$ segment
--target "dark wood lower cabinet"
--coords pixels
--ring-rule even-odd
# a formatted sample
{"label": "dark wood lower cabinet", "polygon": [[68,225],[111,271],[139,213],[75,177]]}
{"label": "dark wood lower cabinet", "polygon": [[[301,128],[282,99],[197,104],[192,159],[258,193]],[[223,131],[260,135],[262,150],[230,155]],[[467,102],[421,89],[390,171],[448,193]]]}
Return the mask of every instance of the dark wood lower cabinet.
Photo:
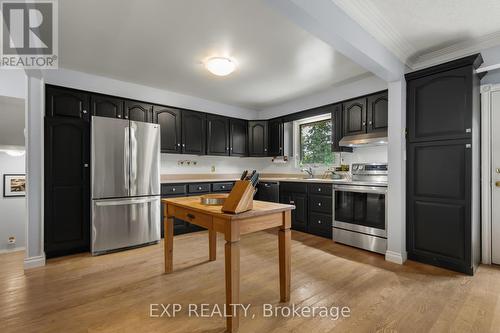
{"label": "dark wood lower cabinet", "polygon": [[292,229],[313,234],[321,237],[332,238],[332,184],[327,184],[292,182],[282,182],[280,185],[280,203],[293,204],[297,207],[292,212]]}
{"label": "dark wood lower cabinet", "polygon": [[[199,183],[177,184],[161,184],[161,190],[162,198],[170,198],[201,195],[212,192],[221,193],[228,193],[232,188],[234,182],[216,182],[214,183]],[[177,235],[206,230],[204,228],[176,218],[174,220],[174,235]],[[164,228],[163,221],[164,217],[162,208],[161,213],[161,237],[164,238]]]}
{"label": "dark wood lower cabinet", "polygon": [[88,122],[78,119],[62,118],[45,118],[45,166],[44,247],[47,258],[88,251],[90,246],[90,188],[89,151],[90,143]]}

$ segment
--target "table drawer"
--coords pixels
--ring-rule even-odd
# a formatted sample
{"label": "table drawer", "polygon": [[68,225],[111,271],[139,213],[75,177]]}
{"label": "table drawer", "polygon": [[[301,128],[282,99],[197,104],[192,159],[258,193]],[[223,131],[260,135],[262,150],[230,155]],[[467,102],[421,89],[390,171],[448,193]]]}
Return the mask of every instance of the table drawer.
{"label": "table drawer", "polygon": [[311,211],[323,213],[332,214],[332,197],[327,196],[315,195],[310,195],[309,198],[309,210]]}
{"label": "table drawer", "polygon": [[208,183],[200,183],[198,184],[189,184],[188,187],[188,192],[191,193],[205,193],[210,192],[210,184]]}
{"label": "table drawer", "polygon": [[333,187],[331,184],[319,184],[313,183],[315,184],[308,184],[309,194],[311,194],[328,195],[331,196]]}
{"label": "table drawer", "polygon": [[174,210],[174,217],[181,220],[200,226],[206,228],[211,228],[212,223],[212,219],[211,216],[206,214],[192,211],[189,211],[185,209],[177,207],[175,207]]}
{"label": "table drawer", "polygon": [[227,182],[225,183],[213,183],[212,186],[212,191],[215,192],[228,192],[232,190],[233,184],[232,182]]}
{"label": "table drawer", "polygon": [[161,194],[164,195],[172,195],[185,194],[186,192],[186,185],[182,184],[178,185],[179,184],[162,184],[161,187]]}

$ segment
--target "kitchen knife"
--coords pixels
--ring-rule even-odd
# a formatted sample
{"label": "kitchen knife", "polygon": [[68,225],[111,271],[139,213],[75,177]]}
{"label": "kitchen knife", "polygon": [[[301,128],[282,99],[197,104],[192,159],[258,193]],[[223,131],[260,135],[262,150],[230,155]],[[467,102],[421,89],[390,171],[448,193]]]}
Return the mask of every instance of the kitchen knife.
{"label": "kitchen knife", "polygon": [[253,187],[257,187],[256,186],[258,182],[259,175],[255,170],[254,173],[253,173],[251,178],[250,181]]}
{"label": "kitchen knife", "polygon": [[256,170],[253,170],[251,174],[246,177],[246,180],[251,180],[254,175],[256,172]]}
{"label": "kitchen knife", "polygon": [[248,170],[244,170],[241,176],[240,180],[245,180],[247,176],[248,172]]}

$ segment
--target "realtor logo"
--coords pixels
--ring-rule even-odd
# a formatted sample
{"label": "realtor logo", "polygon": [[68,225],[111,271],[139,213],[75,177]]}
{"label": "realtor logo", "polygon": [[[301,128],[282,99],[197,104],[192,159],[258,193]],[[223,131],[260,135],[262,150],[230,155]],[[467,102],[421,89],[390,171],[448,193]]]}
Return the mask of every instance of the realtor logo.
{"label": "realtor logo", "polygon": [[56,0],[21,1],[11,0],[1,2],[2,21],[1,24],[2,31],[1,36],[1,49],[0,68],[48,69],[49,68],[57,68],[58,64],[58,59],[57,55],[58,47],[57,4]]}

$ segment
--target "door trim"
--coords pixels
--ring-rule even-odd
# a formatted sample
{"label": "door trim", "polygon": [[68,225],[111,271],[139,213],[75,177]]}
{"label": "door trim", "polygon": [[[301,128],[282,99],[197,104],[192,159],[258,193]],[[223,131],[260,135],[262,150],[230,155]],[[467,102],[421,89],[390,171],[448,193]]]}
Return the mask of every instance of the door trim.
{"label": "door trim", "polygon": [[481,85],[481,160],[481,193],[482,197],[481,210],[481,228],[482,238],[481,240],[482,264],[491,264],[492,254],[492,200],[491,195],[492,187],[491,170],[492,152],[491,135],[492,131],[491,116],[492,112],[491,97],[491,93],[500,91],[500,84],[492,85]]}

